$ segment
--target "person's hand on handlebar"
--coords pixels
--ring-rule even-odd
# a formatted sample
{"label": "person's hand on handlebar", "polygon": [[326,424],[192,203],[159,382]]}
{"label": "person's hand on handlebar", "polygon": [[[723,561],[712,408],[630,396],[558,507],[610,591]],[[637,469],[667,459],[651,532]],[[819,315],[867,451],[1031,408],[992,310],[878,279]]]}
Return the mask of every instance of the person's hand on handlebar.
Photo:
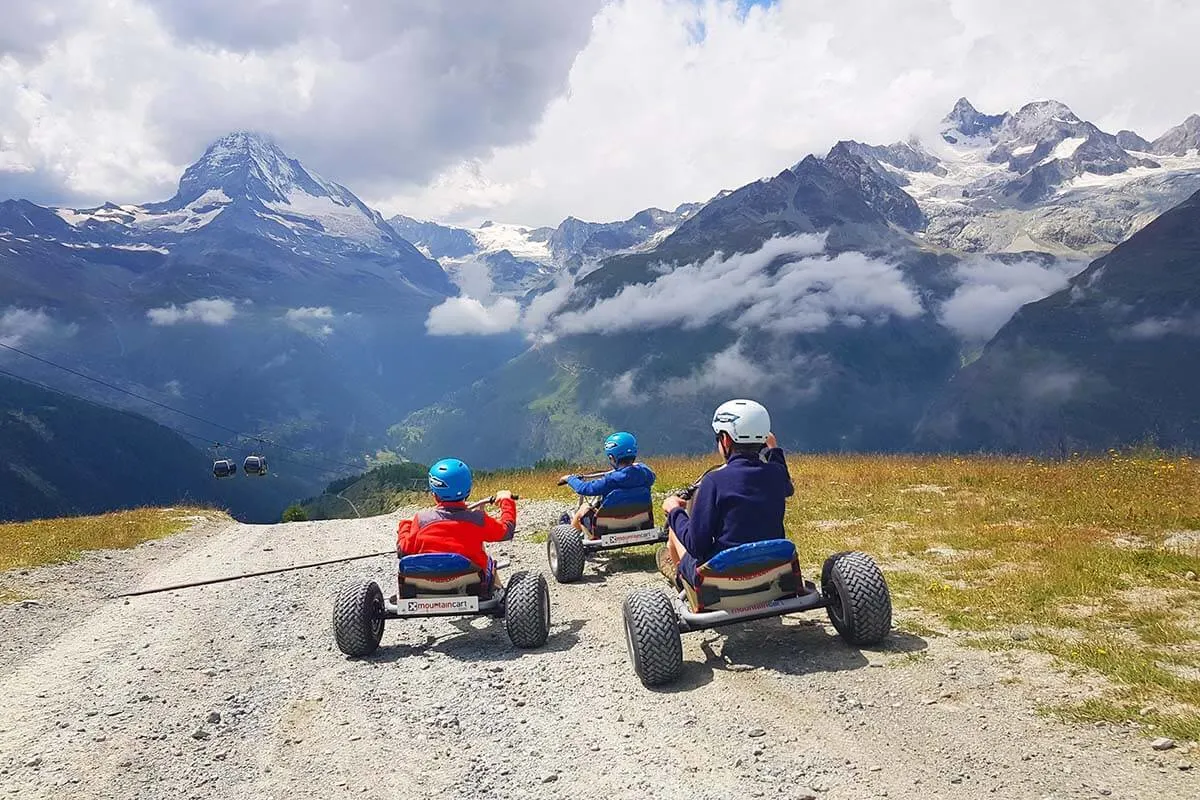
{"label": "person's hand on handlebar", "polygon": [[686,508],[686,502],[681,498],[674,495],[670,495],[664,499],[662,506],[663,514],[669,514],[676,508]]}
{"label": "person's hand on handlebar", "polygon": [[496,492],[493,498],[496,502],[503,500],[513,500],[514,497],[511,491],[505,490],[501,490]]}
{"label": "person's hand on handlebar", "polygon": [[767,448],[777,448],[778,444],[777,439],[773,432],[769,432],[766,438],[765,444]]}
{"label": "person's hand on handlebar", "polygon": [[566,485],[569,478],[574,477],[573,475],[562,475],[558,481],[558,485]]}

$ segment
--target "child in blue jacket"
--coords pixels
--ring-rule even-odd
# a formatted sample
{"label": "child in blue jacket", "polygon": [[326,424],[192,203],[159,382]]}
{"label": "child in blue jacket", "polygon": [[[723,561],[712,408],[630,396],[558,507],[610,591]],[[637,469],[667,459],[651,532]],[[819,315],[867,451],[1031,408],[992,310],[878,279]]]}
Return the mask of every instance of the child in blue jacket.
{"label": "child in blue jacket", "polygon": [[599,502],[594,504],[585,500],[573,515],[565,512],[560,520],[561,524],[571,524],[587,533],[590,538],[595,538],[593,531],[594,512],[601,507],[611,510],[618,510],[622,507],[645,508],[651,504],[651,490],[656,478],[654,472],[645,464],[637,463],[637,442],[635,437],[627,432],[617,432],[606,438],[604,445],[605,452],[613,469],[601,476],[588,481],[576,475],[564,476],[562,480],[582,497],[599,497]]}

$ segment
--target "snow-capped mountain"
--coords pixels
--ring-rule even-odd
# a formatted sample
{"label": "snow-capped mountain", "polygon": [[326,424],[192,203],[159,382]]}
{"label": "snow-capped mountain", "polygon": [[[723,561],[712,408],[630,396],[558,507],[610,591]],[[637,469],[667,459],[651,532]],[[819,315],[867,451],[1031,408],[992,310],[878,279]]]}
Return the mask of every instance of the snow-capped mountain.
{"label": "snow-capped mountain", "polygon": [[391,217],[389,224],[428,257],[436,259],[459,286],[466,288],[477,276],[470,267],[481,263],[486,265],[494,293],[517,296],[546,286],[563,272],[580,278],[612,254],[648,251],[673,232],[677,226],[702,207],[702,203],[683,204],[672,212],[650,207],[621,222],[596,223],[568,217],[556,227],[533,228],[489,221],[476,228],[459,228],[402,216]]}
{"label": "snow-capped mountain", "polygon": [[312,173],[263,135],[236,131],[217,140],[183,173],[176,194],[167,201],[137,205],[106,204],[90,209],[59,208],[54,211],[76,232],[79,245],[155,247],[170,252],[173,248],[186,247],[201,233],[212,235],[248,234],[274,246],[284,247],[301,258],[329,259],[361,257],[396,259],[403,275],[417,290],[445,293],[454,291],[443,272],[393,229],[378,212],[368,207],[349,189]]}
{"label": "snow-capped mountain", "polygon": [[[345,187],[316,175],[263,136],[235,132],[213,143],[182,176],[174,196],[162,202],[103,205],[90,209],[45,208],[21,199],[0,202],[0,340],[18,342],[45,357],[235,430],[257,432],[294,448],[315,448],[342,464],[374,450],[384,429],[405,409],[426,404],[472,373],[511,356],[521,346],[517,337],[430,342],[425,322],[431,309],[459,292],[437,262],[425,256]],[[164,410],[133,403],[134,409],[198,435],[228,436]],[[312,465],[290,467],[312,489],[328,477],[320,458],[306,458]],[[129,404],[130,397],[79,382],[71,388],[103,403]],[[65,377],[36,363],[22,363],[20,374],[59,386]]]}
{"label": "snow-capped mountain", "polygon": [[1170,156],[1183,157],[1192,151],[1200,150],[1200,115],[1192,114],[1183,123],[1169,130],[1149,145],[1148,150],[1160,156]]}
{"label": "snow-capped mountain", "polygon": [[[1200,188],[1200,116],[1195,116],[1151,143],[1131,130],[1113,135],[1078,117],[1064,104],[1051,100],[1034,101],[1009,114],[982,114],[963,97],[942,121],[939,136],[931,140],[913,139],[883,147],[841,142],[826,159],[836,161],[850,152],[868,163],[875,178],[885,178],[915,200],[925,218],[922,236],[933,245],[969,252],[1039,251],[1093,255],[1106,251]],[[903,220],[880,210],[899,225],[913,230],[911,211],[905,212],[894,191],[876,189],[877,201],[902,209]]]}

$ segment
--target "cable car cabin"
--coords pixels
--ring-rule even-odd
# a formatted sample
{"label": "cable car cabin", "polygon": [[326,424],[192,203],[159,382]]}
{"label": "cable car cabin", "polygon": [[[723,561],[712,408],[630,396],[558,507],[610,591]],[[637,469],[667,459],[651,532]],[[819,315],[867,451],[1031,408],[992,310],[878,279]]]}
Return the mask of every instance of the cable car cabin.
{"label": "cable car cabin", "polygon": [[243,469],[244,473],[250,476],[265,476],[268,470],[266,460],[264,456],[256,455],[250,455],[245,458],[243,465]]}
{"label": "cable car cabin", "polygon": [[213,466],[213,473],[216,478],[223,478],[230,477],[236,474],[237,470],[237,466],[235,462],[227,459],[215,460]]}

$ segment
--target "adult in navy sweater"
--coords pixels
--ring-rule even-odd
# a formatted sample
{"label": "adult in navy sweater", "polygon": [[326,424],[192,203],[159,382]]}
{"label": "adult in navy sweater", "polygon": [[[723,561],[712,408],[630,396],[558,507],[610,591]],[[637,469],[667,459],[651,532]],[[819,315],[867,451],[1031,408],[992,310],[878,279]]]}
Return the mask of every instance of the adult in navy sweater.
{"label": "adult in navy sweater", "polygon": [[667,548],[660,555],[660,568],[672,579],[676,573],[693,584],[698,566],[723,550],[747,543],[785,537],[784,518],[786,499],[795,493],[784,455],[771,431],[769,414],[763,406],[752,400],[732,400],[717,408],[712,423],[718,451],[725,460],[725,464],[703,476],[693,497],[690,513],[682,499],[671,496],[663,504],[670,532]]}

